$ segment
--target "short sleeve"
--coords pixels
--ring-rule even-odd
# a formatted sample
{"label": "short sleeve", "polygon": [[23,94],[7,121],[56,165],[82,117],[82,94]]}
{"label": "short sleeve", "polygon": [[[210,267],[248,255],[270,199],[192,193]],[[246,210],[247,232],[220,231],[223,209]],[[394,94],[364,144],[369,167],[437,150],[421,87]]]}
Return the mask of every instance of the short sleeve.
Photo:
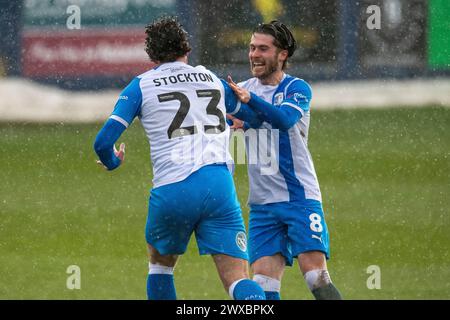
{"label": "short sleeve", "polygon": [[312,98],[312,92],[311,88],[308,83],[303,80],[299,79],[292,82],[287,88],[286,97],[281,104],[283,106],[289,106],[295,108],[303,114],[309,111],[310,107],[310,103]]}

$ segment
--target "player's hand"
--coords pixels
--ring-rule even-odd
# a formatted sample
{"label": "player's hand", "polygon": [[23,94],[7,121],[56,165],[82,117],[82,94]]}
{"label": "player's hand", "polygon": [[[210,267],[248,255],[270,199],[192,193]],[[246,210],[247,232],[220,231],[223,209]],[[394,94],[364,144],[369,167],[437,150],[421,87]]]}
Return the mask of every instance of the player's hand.
{"label": "player's hand", "polygon": [[244,125],[244,121],[238,119],[231,115],[227,114],[226,117],[226,118],[231,120],[233,123],[232,127],[231,125],[230,128],[233,129],[243,129]]}
{"label": "player's hand", "polygon": [[248,103],[250,99],[250,92],[245,89],[238,86],[232,79],[230,75],[228,75],[227,80],[228,83],[231,88],[234,92],[238,99],[243,103]]}
{"label": "player's hand", "polygon": [[[115,156],[119,158],[121,160],[121,164],[124,160],[125,152],[125,144],[123,143],[121,143],[119,147],[119,150],[117,150],[115,144],[113,147]],[[96,161],[97,164],[102,166],[107,170],[109,169],[99,160]]]}
{"label": "player's hand", "polygon": [[125,151],[125,143],[121,143],[119,147],[119,150],[117,150],[115,144],[114,147],[114,153],[121,161],[122,162],[124,161]]}

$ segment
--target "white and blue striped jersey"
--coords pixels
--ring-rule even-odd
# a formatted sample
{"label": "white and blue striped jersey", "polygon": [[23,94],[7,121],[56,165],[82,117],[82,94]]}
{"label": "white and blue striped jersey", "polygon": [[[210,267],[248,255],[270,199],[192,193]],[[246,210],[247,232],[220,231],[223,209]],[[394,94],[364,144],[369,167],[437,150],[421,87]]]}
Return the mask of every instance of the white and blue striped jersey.
{"label": "white and blue striped jersey", "polygon": [[135,117],[139,118],[149,140],[152,165],[153,169],[153,188],[172,183],[182,181],[192,173],[206,165],[216,163],[226,163],[231,166],[233,161],[229,151],[229,142],[230,130],[225,120],[226,111],[224,86],[220,80],[211,72],[202,66],[193,67],[182,62],[177,61],[162,64],[136,77],[122,92],[110,117],[128,127]]}
{"label": "white and blue striped jersey", "polygon": [[[253,78],[238,84],[265,101],[276,106],[289,106],[301,112],[300,120],[287,130],[273,129],[271,123],[263,122],[261,126],[255,130],[258,132],[258,146],[264,139],[260,136],[267,137],[267,141],[272,141],[272,147],[277,157],[278,170],[264,174],[267,170],[266,165],[259,161],[248,164],[249,186],[249,204],[264,204],[291,201],[304,201],[308,199],[316,200],[321,202],[321,194],[317,177],[311,155],[308,149],[308,134],[310,118],[310,103],[312,95],[310,86],[303,80],[285,74],[279,85],[274,86],[262,84],[259,79]],[[250,152],[255,149],[251,139],[246,139],[247,159],[251,157]]]}

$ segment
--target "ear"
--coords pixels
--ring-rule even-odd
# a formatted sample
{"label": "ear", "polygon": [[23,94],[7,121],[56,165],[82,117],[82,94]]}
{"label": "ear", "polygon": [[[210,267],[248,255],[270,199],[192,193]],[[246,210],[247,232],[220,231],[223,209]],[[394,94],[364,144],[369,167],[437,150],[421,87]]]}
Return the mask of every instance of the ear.
{"label": "ear", "polygon": [[278,55],[278,60],[281,61],[286,61],[288,57],[288,50],[281,50]]}

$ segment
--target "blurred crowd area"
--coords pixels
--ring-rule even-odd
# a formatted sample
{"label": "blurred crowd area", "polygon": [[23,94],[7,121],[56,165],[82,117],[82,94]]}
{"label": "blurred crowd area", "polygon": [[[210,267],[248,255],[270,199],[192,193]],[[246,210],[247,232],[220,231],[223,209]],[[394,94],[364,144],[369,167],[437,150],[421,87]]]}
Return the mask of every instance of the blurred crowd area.
{"label": "blurred crowd area", "polygon": [[444,0],[242,0],[217,1],[192,0],[25,0],[21,1],[0,1],[0,28],[3,40],[0,44],[0,77],[17,76],[73,90],[119,88],[152,66],[144,50],[145,25],[163,15],[177,16],[191,35],[192,52],[190,56],[190,63],[206,65],[222,77],[231,73],[236,80],[250,77],[247,59],[248,44],[252,30],[258,23],[277,19],[282,21],[291,28],[299,44],[299,48],[291,59],[288,73],[312,81],[376,79],[398,79],[450,77],[450,42],[449,31],[450,1]]}

